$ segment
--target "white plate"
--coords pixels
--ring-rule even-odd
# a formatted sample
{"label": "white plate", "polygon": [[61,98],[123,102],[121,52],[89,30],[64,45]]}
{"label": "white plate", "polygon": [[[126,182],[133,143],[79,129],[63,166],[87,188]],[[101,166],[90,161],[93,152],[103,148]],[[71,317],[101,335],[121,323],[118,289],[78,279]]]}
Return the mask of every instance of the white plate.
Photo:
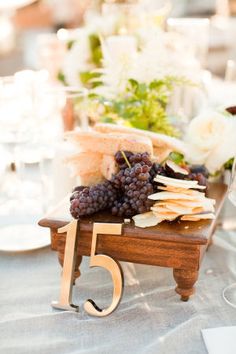
{"label": "white plate", "polygon": [[13,225],[5,226],[0,228],[0,251],[9,252],[21,252],[39,249],[50,245],[51,242],[50,237],[50,233],[49,229],[43,228],[35,224],[21,224],[19,225]]}

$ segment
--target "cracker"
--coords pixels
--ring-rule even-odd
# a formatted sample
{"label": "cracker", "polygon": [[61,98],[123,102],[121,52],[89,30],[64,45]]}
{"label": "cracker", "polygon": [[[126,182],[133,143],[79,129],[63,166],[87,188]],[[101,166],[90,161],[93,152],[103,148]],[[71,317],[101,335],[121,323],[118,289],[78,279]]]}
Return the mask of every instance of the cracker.
{"label": "cracker", "polygon": [[179,200],[188,200],[196,202],[204,200],[205,197],[204,194],[200,193],[202,195],[194,195],[181,193],[165,192],[165,191],[163,192],[155,193],[147,197],[151,200],[167,200],[172,199]]}
{"label": "cracker", "polygon": [[[187,207],[183,207],[176,205],[166,203],[165,208],[169,211],[176,214],[181,215],[197,213],[203,212],[205,210],[201,207],[193,208]],[[163,206],[158,207],[153,207],[150,209],[157,211],[157,212],[162,209],[159,209],[164,207],[165,206]]]}
{"label": "cracker", "polygon": [[166,213],[161,213],[154,211],[153,210],[154,215],[159,219],[159,222],[166,221],[172,221],[176,219],[178,216],[179,218],[179,215],[175,213],[165,214]]}
{"label": "cracker", "polygon": [[200,214],[186,215],[185,215],[181,217],[181,220],[186,221],[195,221],[211,219],[215,219],[215,215],[212,213],[204,213]]}
{"label": "cracker", "polygon": [[146,212],[148,213],[139,214],[133,217],[134,222],[136,227],[144,228],[148,227],[155,226],[160,222],[159,218],[152,212]]}
{"label": "cracker", "polygon": [[167,186],[158,186],[158,189],[163,191],[167,191],[177,193],[183,193],[193,195],[205,194],[204,192],[200,192],[196,190],[183,188],[179,187]]}
{"label": "cracker", "polygon": [[180,188],[189,189],[193,188],[197,189],[201,189],[203,190],[207,188],[204,186],[200,186],[197,181],[193,181],[177,179],[172,178],[164,176],[158,175],[154,178],[155,183],[156,182],[158,182],[167,186],[180,187]]}

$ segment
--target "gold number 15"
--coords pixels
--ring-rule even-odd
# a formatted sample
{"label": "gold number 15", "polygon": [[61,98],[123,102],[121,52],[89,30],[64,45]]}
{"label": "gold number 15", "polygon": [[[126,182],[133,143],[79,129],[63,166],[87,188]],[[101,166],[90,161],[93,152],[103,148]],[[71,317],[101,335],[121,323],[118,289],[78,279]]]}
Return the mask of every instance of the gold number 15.
{"label": "gold number 15", "polygon": [[[101,267],[107,269],[111,274],[114,286],[112,303],[108,308],[103,310],[98,307],[93,300],[89,299],[84,305],[85,310],[91,315],[100,317],[107,316],[115,310],[119,304],[123,291],[123,274],[118,262],[106,255],[96,255],[97,238],[98,234],[121,235],[122,231],[122,224],[93,223],[93,232],[91,250],[90,267]],[[73,304],[72,303],[72,293],[74,269],[77,255],[77,239],[79,236],[79,225],[78,221],[74,220],[62,228],[58,229],[58,233],[67,233],[63,266],[59,301],[53,301],[52,306],[57,309],[69,311],[78,311],[78,306]]]}

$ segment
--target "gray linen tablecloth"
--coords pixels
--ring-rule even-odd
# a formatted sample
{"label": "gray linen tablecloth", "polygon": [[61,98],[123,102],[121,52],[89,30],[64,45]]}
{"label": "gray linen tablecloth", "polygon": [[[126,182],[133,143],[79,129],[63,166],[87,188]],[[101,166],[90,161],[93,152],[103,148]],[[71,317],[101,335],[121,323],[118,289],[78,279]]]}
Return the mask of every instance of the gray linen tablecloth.
{"label": "gray linen tablecloth", "polygon": [[222,298],[222,291],[225,286],[236,281],[236,232],[228,232],[218,231],[214,239],[214,243],[206,255],[202,265],[198,282],[196,295],[187,303],[181,302],[174,290],[175,284],[170,269],[126,263],[122,263],[125,277],[125,286],[123,299],[118,309],[111,315],[105,318],[91,318],[84,311],[82,305],[87,298],[93,298],[100,306],[109,306],[112,293],[112,286],[110,278],[106,271],[99,268],[89,269],[88,258],[84,258],[82,265],[82,276],[77,281],[74,293],[74,302],[80,304],[80,313],[64,312],[59,312],[50,308],[50,301],[58,299],[60,278],[60,269],[57,259],[57,255],[48,248],[24,254],[0,254],[0,354],[52,354],[97,353],[108,354],[113,353],[184,354],[207,353],[200,331],[203,328],[236,325],[236,310],[227,305]]}

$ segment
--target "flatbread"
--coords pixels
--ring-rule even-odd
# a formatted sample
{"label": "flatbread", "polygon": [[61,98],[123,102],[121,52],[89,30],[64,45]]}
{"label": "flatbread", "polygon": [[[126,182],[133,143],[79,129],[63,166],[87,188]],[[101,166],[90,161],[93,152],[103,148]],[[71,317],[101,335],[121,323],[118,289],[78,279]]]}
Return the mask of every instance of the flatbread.
{"label": "flatbread", "polygon": [[154,206],[161,205],[165,206],[166,205],[171,205],[183,207],[192,208],[197,207],[202,204],[199,202],[193,202],[189,200],[173,200],[169,199],[171,200],[161,201],[160,201],[154,204]]}
{"label": "flatbread", "polygon": [[194,201],[195,202],[204,200],[205,198],[204,194],[201,193],[199,193],[203,195],[191,195],[182,193],[164,192],[158,192],[160,193],[155,193],[147,197],[151,200],[167,200],[172,199],[179,200],[179,199],[183,200],[187,200]]}
{"label": "flatbread", "polygon": [[156,175],[155,180],[160,181],[168,182],[164,184],[167,184],[169,182],[173,182],[177,184],[181,187],[183,185],[194,185],[194,186],[198,184],[198,182],[194,180],[186,180],[173,178],[165,176],[160,175]]}
{"label": "flatbread", "polygon": [[171,204],[173,205],[167,203],[165,206],[161,206],[153,207],[150,209],[156,212],[159,212],[163,210],[167,210],[169,212],[175,213],[179,215],[186,215],[195,213],[199,213],[204,211],[204,208],[200,207],[195,208],[183,207],[176,205]]}
{"label": "flatbread", "polygon": [[199,201],[190,200],[182,199],[178,199],[163,201],[157,202],[160,203],[169,203],[182,206],[192,207],[192,208],[201,206],[208,207],[213,207],[215,204],[215,200],[209,198],[205,198]]}
{"label": "flatbread", "polygon": [[139,214],[133,217],[134,222],[136,227],[144,228],[148,227],[155,226],[160,222],[161,222],[159,218],[152,212],[146,212],[148,213]]}
{"label": "flatbread", "polygon": [[162,184],[166,186],[171,186],[176,188],[191,189],[197,189],[204,190],[207,188],[204,186],[200,186],[197,181],[189,181],[174,179],[168,177],[157,175],[154,179],[154,181]]}
{"label": "flatbread", "polygon": [[[159,207],[157,208],[151,208],[152,211],[157,214],[161,216],[173,216],[178,217],[180,214],[177,212],[176,212],[164,207]],[[182,215],[184,214],[183,212]]]}
{"label": "flatbread", "polygon": [[201,214],[187,215],[182,216],[181,219],[183,221],[197,221],[211,219],[215,219],[215,215],[212,213],[206,213],[204,214],[205,213]]}
{"label": "flatbread", "polygon": [[161,213],[154,211],[153,210],[153,214],[159,219],[159,222],[166,221],[171,221],[175,220],[178,216],[179,218],[179,215],[175,213]]}
{"label": "flatbread", "polygon": [[158,190],[168,191],[170,192],[179,193],[183,193],[191,195],[199,195],[199,192],[201,195],[201,193],[205,194],[206,193],[202,192],[196,190],[183,188],[182,187],[166,186],[158,186]]}

